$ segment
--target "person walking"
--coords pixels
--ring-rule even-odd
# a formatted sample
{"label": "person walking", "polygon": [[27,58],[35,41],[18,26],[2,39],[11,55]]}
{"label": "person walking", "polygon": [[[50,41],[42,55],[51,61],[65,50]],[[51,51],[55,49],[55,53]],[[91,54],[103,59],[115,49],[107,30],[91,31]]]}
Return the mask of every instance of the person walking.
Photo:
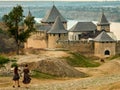
{"label": "person walking", "polygon": [[19,87],[20,87],[19,81],[20,77],[18,71],[19,71],[18,66],[15,66],[14,69],[13,82],[14,80],[13,87],[14,89],[16,85]]}
{"label": "person walking", "polygon": [[24,75],[23,78],[23,82],[26,86],[26,88],[29,88],[28,85],[30,83],[31,79],[29,73],[30,72],[28,68],[28,65],[26,64],[23,70]]}

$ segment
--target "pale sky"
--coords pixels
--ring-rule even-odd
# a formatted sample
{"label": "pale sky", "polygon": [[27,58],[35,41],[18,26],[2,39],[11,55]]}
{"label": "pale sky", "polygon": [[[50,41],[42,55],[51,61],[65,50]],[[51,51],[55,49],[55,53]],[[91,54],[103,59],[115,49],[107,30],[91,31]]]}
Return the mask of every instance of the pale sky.
{"label": "pale sky", "polygon": [[1,1],[119,1],[117,0],[0,0]]}

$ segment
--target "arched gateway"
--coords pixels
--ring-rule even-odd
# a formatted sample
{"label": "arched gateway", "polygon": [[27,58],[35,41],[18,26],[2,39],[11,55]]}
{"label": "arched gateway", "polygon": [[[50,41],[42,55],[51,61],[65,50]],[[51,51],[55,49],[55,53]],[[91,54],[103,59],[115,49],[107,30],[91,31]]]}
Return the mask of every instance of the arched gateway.
{"label": "arched gateway", "polygon": [[105,50],[104,55],[110,55],[110,51],[109,50]]}

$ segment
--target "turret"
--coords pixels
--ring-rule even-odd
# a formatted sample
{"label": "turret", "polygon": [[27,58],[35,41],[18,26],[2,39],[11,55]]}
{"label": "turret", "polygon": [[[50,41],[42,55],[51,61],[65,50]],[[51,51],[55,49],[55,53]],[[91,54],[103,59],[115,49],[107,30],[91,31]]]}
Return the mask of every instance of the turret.
{"label": "turret", "polygon": [[108,32],[110,32],[110,24],[106,18],[106,15],[105,17],[104,13],[103,11],[100,19],[97,24],[97,30],[100,31],[104,30]]}
{"label": "turret", "polygon": [[53,25],[55,21],[55,20],[57,17],[58,15],[60,17],[61,21],[66,29],[67,29],[67,21],[61,14],[58,10],[54,4],[50,10],[41,21],[42,24],[45,25]]}
{"label": "turret", "polygon": [[67,30],[66,30],[61,21],[60,17],[58,16],[55,21],[55,22],[52,27],[47,33],[48,33],[48,48],[56,48],[58,44],[57,44],[59,40],[67,40],[68,36]]}

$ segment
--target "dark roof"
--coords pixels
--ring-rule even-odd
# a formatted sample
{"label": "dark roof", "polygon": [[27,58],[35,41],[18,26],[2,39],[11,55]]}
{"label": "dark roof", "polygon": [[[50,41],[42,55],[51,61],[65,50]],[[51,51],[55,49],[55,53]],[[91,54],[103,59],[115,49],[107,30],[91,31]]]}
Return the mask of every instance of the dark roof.
{"label": "dark roof", "polygon": [[101,25],[105,24],[109,24],[108,19],[107,21],[105,14],[104,16],[104,12],[103,11],[100,19],[98,22],[98,24],[103,24]]}
{"label": "dark roof", "polygon": [[58,16],[55,21],[55,22],[52,27],[48,32],[49,33],[56,33],[54,34],[63,33],[67,33],[67,31],[63,25],[63,23],[61,21],[60,17]]}
{"label": "dark roof", "polygon": [[62,22],[67,22],[67,21],[60,13],[55,6],[54,4],[53,7],[51,9],[41,21],[42,22],[55,22],[56,17],[59,16],[60,16]]}
{"label": "dark roof", "polygon": [[69,31],[80,32],[89,31],[93,31],[97,29],[95,28],[97,28],[95,24],[91,22],[79,22],[73,26]]}
{"label": "dark roof", "polygon": [[28,16],[27,14],[26,18],[32,17],[32,15],[29,9]]}
{"label": "dark roof", "polygon": [[113,41],[111,42],[116,41],[110,37],[105,31],[102,31],[94,40],[95,41],[100,42]]}
{"label": "dark roof", "polygon": [[50,25],[37,25],[35,26],[37,30],[42,31],[46,31],[50,30],[52,26]]}
{"label": "dark roof", "polygon": [[112,32],[107,32],[107,33],[110,37],[116,41],[117,41],[117,39],[114,33]]}

